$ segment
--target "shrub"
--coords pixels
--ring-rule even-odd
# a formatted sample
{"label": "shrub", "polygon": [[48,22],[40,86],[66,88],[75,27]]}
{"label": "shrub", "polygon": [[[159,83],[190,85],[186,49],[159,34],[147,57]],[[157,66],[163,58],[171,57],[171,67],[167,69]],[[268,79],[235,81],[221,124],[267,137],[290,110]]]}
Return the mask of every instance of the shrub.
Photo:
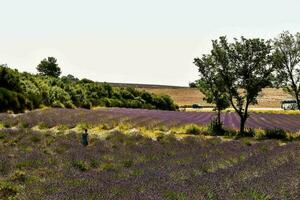
{"label": "shrub", "polygon": [[26,100],[24,96],[20,93],[19,93],[5,89],[7,88],[1,88],[0,86],[0,112],[5,112],[11,110],[16,113],[20,112],[24,112],[24,111],[26,108]]}
{"label": "shrub", "polygon": [[16,170],[11,177],[12,182],[13,181],[24,182],[26,181],[26,172],[20,170]]}
{"label": "shrub", "polygon": [[191,125],[187,125],[185,128],[185,132],[186,134],[199,135],[201,132],[201,128],[199,126],[192,124]]}
{"label": "shrub", "polygon": [[86,123],[80,123],[78,124],[77,124],[76,128],[80,130],[81,131],[85,130],[83,129],[87,129],[91,128],[91,125]]}
{"label": "shrub", "polygon": [[248,129],[247,129],[242,133],[239,132],[237,136],[240,137],[253,137],[257,134],[255,134],[255,130],[250,128]]}
{"label": "shrub", "polygon": [[220,123],[215,119],[213,120],[212,120],[208,126],[208,131],[210,135],[214,135],[215,136],[220,135],[224,135],[225,133],[225,131],[222,126],[222,123]]}
{"label": "shrub", "polygon": [[20,122],[18,126],[20,128],[25,128],[23,129],[28,128],[29,128],[29,123],[27,122]]}
{"label": "shrub", "polygon": [[283,129],[276,128],[274,129],[269,129],[265,130],[265,137],[269,139],[285,139],[287,138],[287,134],[286,133]]}
{"label": "shrub", "polygon": [[38,128],[41,129],[45,129],[50,128],[45,122],[41,122],[38,124]]}
{"label": "shrub", "polygon": [[8,182],[0,182],[0,199],[13,199],[17,194],[19,190],[19,187],[16,185],[12,183]]}
{"label": "shrub", "polygon": [[60,131],[64,131],[69,129],[69,126],[65,124],[61,124],[63,125],[59,125],[57,129]]}
{"label": "shrub", "polygon": [[84,162],[86,161],[79,160],[75,160],[77,161],[73,161],[73,167],[74,167],[80,170],[81,171],[87,171],[88,169],[88,167],[86,163]]}
{"label": "shrub", "polygon": [[93,168],[97,168],[99,165],[99,161],[95,159],[92,159],[90,162],[91,167]]}
{"label": "shrub", "polygon": [[133,161],[131,160],[125,160],[124,162],[123,160],[123,165],[125,168],[129,168],[133,165]]}
{"label": "shrub", "polygon": [[39,136],[35,135],[36,136],[33,136],[29,139],[33,142],[36,143],[41,141],[41,138]]}
{"label": "shrub", "polygon": [[167,200],[184,200],[186,199],[182,193],[180,193],[172,191],[167,191],[166,193],[165,191],[164,198]]}
{"label": "shrub", "polygon": [[116,171],[116,166],[114,164],[110,163],[104,163],[100,165],[100,169],[104,171]]}

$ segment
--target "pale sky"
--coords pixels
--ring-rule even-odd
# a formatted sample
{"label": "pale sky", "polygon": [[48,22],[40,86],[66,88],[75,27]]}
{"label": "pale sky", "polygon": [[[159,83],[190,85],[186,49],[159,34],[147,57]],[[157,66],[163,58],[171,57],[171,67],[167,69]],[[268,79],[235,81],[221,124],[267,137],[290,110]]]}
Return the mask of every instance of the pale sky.
{"label": "pale sky", "polygon": [[193,64],[193,58],[209,52],[211,45],[211,40],[225,34],[229,38],[244,36],[249,37],[273,38],[284,30],[289,30],[292,34],[300,30],[300,0],[178,0],[25,0],[0,0],[0,63],[8,65],[21,71],[36,72],[36,66],[45,57],[52,56],[57,58],[64,75],[72,74],[80,78],[89,78],[96,81],[155,84],[187,86],[189,81],[197,79],[198,74],[197,69]]}

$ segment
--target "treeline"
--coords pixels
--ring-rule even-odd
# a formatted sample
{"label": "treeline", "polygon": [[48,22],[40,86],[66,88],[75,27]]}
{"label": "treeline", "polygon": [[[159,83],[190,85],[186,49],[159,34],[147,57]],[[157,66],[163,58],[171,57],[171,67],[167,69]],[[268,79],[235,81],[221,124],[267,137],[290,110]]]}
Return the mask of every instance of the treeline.
{"label": "treeline", "polygon": [[151,109],[176,110],[178,107],[168,95],[157,95],[144,91],[137,90],[129,87],[122,88],[118,87],[113,87],[106,83],[98,83],[91,80],[85,79],[80,80],[71,75],[59,77],[60,73],[52,76],[48,73],[41,73],[41,64],[45,61],[44,59],[38,67],[40,74],[32,74],[25,72],[22,73],[10,68],[5,65],[0,65],[0,112],[12,111],[16,113],[39,108],[46,106],[49,107],[72,108],[85,108],[89,109],[96,106],[115,107],[140,108]]}

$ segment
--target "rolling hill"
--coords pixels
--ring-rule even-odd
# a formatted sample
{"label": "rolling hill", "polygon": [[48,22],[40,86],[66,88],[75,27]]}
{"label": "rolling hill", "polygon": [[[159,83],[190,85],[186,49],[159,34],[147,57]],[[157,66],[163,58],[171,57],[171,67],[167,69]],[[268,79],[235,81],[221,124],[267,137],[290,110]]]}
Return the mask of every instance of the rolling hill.
{"label": "rolling hill", "polygon": [[[203,99],[204,95],[197,89],[195,88],[183,87],[179,86],[157,85],[139,84],[109,83],[114,86],[123,87],[132,87],[136,88],[157,94],[166,94],[172,97],[176,104],[180,106],[196,104],[205,105],[205,106],[209,105]],[[282,100],[293,98],[282,90],[283,89],[270,88],[265,88],[258,99],[258,104],[254,107],[261,108],[279,108]]]}

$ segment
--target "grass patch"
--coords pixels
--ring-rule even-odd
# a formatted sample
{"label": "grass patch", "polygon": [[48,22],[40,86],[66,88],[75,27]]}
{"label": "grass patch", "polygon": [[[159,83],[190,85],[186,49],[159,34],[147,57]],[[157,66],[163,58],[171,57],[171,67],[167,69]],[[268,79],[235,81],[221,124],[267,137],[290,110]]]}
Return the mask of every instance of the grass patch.
{"label": "grass patch", "polygon": [[105,171],[116,171],[116,169],[117,169],[115,165],[111,163],[102,163],[100,166],[100,170]]}
{"label": "grass patch", "polygon": [[129,168],[132,167],[132,166],[134,162],[131,160],[125,160],[124,162],[123,160],[123,165],[125,168]]}
{"label": "grass patch", "polygon": [[183,193],[171,191],[166,191],[163,196],[165,196],[163,197],[167,200],[184,200],[186,199]]}
{"label": "grass patch", "polygon": [[44,122],[40,122],[38,125],[38,129],[40,129],[41,130],[51,128]]}
{"label": "grass patch", "polygon": [[18,124],[18,128],[24,129],[29,128],[29,123],[27,122],[21,122]]}
{"label": "grass patch", "polygon": [[14,199],[20,190],[21,188],[20,186],[10,182],[2,181],[0,183],[0,199],[6,199],[10,200]]}
{"label": "grass patch", "polygon": [[89,168],[85,161],[79,160],[75,160],[77,161],[73,161],[72,166],[73,164],[73,167],[80,170],[81,171],[87,171]]}
{"label": "grass patch", "polygon": [[187,125],[185,128],[185,133],[188,134],[197,135],[201,134],[202,130],[201,127],[197,126],[198,125],[190,124],[192,125]]}
{"label": "grass patch", "polygon": [[33,143],[37,143],[41,141],[41,138],[39,136],[35,135],[30,138],[30,139]]}
{"label": "grass patch", "polygon": [[27,177],[26,172],[21,170],[17,170],[11,175],[10,179],[15,182],[20,182],[24,183],[26,181]]}

